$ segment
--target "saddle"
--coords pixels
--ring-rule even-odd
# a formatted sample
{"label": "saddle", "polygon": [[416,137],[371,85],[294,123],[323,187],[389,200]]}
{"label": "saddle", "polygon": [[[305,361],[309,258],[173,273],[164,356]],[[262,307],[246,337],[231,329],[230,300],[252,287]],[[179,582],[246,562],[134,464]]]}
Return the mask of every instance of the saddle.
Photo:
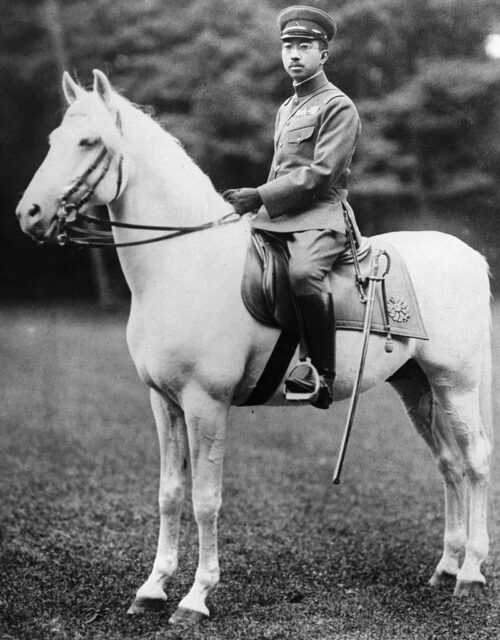
{"label": "saddle", "polygon": [[[370,333],[387,334],[387,324],[394,339],[406,338],[428,339],[413,286],[405,263],[398,251],[386,240],[379,237],[370,239],[362,237],[355,259],[351,249],[347,249],[336,262],[330,275],[336,319],[336,330],[363,331],[365,308],[356,276],[355,260],[358,264],[362,280],[369,275],[373,256],[378,249],[384,249],[390,257],[390,268],[384,282],[385,296],[381,285],[377,285]],[[294,299],[288,279],[288,255],[285,243],[281,242],[271,233],[259,230],[252,230],[251,241],[248,249],[241,289],[242,299],[247,309],[255,319],[266,325],[282,329],[281,335],[262,375],[250,397],[245,401],[245,405],[263,404],[272,394],[280,382],[289,364],[300,339],[300,333]]]}
{"label": "saddle", "polygon": [[[356,262],[362,280],[369,275],[373,254],[379,249],[385,250],[390,258],[390,268],[384,283],[376,287],[375,298],[370,333],[387,334],[388,325],[393,339],[415,338],[428,340],[415,293],[405,262],[395,248],[381,237],[371,239],[359,237],[359,246],[354,257],[351,249],[347,249],[336,262],[330,275],[335,311],[336,330],[363,331],[365,306],[362,300],[362,290],[356,277]],[[245,306],[255,319],[266,325],[283,329],[263,372],[251,394],[242,404],[247,406],[264,404],[272,395],[283,378],[300,340],[300,331],[294,299],[288,278],[288,254],[285,243],[281,242],[271,233],[253,229],[247,255],[241,289],[241,293]]]}
{"label": "saddle", "polygon": [[[291,335],[299,336],[298,320],[293,297],[288,278],[288,258],[286,246],[269,233],[253,230],[242,282],[242,298],[249,312],[259,321],[269,326],[280,327]],[[387,334],[387,320],[393,337],[428,339],[421,316],[417,300],[406,265],[397,250],[385,240],[380,238],[373,239],[363,238],[357,256],[362,278],[369,276],[372,256],[377,249],[384,249],[391,258],[390,269],[385,279],[386,299],[386,308],[384,312],[384,298],[381,285],[377,288],[370,332]],[[353,257],[350,250],[346,250],[336,262],[330,276],[335,312],[337,330],[363,330],[365,309],[357,283]]]}

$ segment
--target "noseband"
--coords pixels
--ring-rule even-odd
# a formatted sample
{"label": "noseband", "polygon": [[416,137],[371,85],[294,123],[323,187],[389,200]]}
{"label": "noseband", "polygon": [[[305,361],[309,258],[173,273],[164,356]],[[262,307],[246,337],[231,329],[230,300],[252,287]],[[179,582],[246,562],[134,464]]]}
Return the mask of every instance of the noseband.
{"label": "noseband", "polygon": [[[91,199],[97,187],[107,174],[111,164],[112,157],[105,145],[96,158],[85,171],[60,198],[57,213],[57,225],[56,238],[59,245],[63,246],[69,244],[92,247],[126,247],[152,243],[211,228],[222,224],[226,224],[238,221],[240,217],[233,211],[214,221],[194,226],[162,226],[135,224],[108,220],[82,213],[80,209]],[[80,221],[115,227],[141,230],[170,231],[168,234],[142,240],[118,243],[114,242],[112,231],[95,229],[91,232],[77,224]],[[121,193],[123,180],[123,155],[118,162],[118,174],[116,192],[110,203],[117,199]],[[94,183],[88,185],[86,181],[102,164],[101,170]],[[77,200],[71,203],[70,199],[85,185],[87,191]]]}

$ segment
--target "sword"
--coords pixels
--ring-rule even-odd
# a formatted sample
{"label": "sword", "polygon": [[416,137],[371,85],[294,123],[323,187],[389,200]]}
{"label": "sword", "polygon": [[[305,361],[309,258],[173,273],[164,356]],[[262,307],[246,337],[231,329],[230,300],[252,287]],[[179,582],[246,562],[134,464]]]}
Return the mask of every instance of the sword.
{"label": "sword", "polygon": [[[335,471],[332,480],[334,484],[340,484],[340,476],[354,419],[366,358],[375,298],[375,290],[377,282],[383,281],[389,271],[390,263],[390,258],[385,250],[377,250],[372,261],[371,272],[368,278],[369,283],[366,298],[366,304],[363,328],[363,341],[360,361],[355,380],[351,397],[348,415]],[[381,276],[378,275],[379,267],[379,260],[381,255],[385,255],[387,262],[386,268],[384,272]]]}

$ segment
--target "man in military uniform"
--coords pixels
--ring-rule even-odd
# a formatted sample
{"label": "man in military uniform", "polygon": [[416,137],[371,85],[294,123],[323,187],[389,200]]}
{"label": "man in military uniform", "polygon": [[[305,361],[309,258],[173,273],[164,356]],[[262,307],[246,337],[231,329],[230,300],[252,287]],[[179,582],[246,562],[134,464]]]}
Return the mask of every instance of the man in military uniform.
{"label": "man in military uniform", "polygon": [[[259,209],[252,221],[253,228],[270,232],[287,244],[289,255],[289,277],[296,301],[302,336],[310,360],[320,375],[320,391],[318,397],[311,397],[313,406],[326,409],[332,402],[332,389],[335,376],[335,317],[328,275],[334,263],[346,247],[346,232],[344,216],[347,193],[346,179],[360,129],[359,115],[352,101],[326,78],[323,67],[329,56],[328,43],[335,36],[336,27],[330,16],[316,7],[292,6],[283,10],[278,17],[282,43],[282,59],[285,70],[293,78],[294,95],[284,102],[278,112],[275,130],[275,151],[268,182],[257,188],[230,189],[223,194],[240,215]],[[308,367],[299,364],[285,383],[289,394],[313,393],[314,383]]]}

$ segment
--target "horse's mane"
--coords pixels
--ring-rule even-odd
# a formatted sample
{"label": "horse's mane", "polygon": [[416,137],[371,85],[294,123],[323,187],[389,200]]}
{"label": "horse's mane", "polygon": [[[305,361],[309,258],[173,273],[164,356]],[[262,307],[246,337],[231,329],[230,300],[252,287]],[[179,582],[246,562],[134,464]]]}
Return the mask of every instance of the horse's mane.
{"label": "horse's mane", "polygon": [[[165,130],[154,116],[150,107],[136,105],[113,89],[111,103],[116,111],[116,115],[109,111],[94,92],[88,90],[68,108],[67,115],[72,116],[84,115],[89,118],[93,129],[99,134],[107,148],[112,152],[120,155],[129,153],[133,147],[136,153],[140,149],[147,160],[154,163],[155,168],[164,172],[168,179],[173,181],[180,196],[186,201],[186,196],[181,194],[182,189],[189,197],[189,208],[204,220],[212,218],[221,215],[221,209],[226,210],[227,206],[216,191],[210,179],[190,157],[178,139]],[[124,135],[119,131],[122,126]]]}

